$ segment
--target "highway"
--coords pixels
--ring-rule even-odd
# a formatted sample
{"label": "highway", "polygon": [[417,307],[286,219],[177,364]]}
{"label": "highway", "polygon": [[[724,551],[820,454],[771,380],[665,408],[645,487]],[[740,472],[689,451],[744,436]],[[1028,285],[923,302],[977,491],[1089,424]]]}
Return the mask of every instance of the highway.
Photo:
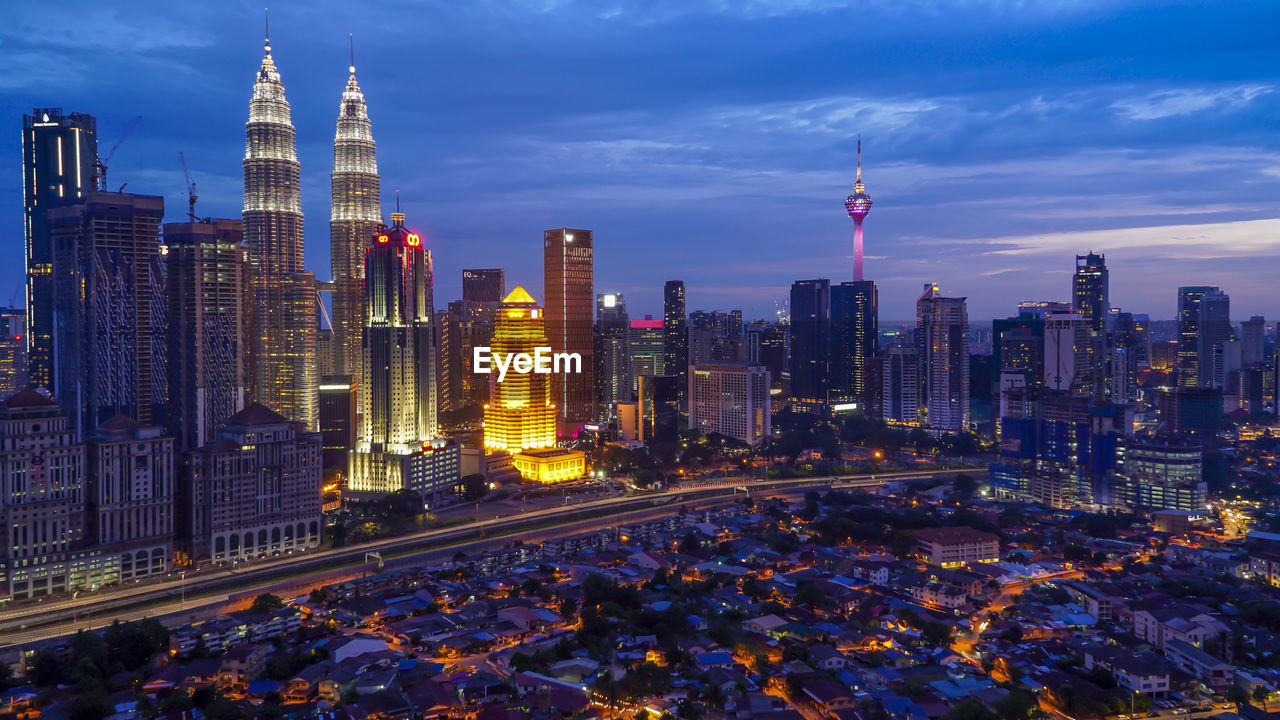
{"label": "highway", "polygon": [[485,552],[515,541],[531,542],[635,521],[668,513],[676,505],[699,506],[728,502],[745,486],[754,494],[804,491],[817,487],[872,487],[891,481],[923,480],[952,476],[962,470],[944,469],[853,476],[751,481],[733,477],[700,484],[692,483],[662,491],[609,498],[527,512],[344,547],[325,549],[255,562],[245,569],[210,567],[184,573],[174,572],[155,582],[113,586],[97,592],[29,600],[0,611],[0,648],[25,644],[107,625],[113,621],[165,616],[168,624],[178,624],[222,610],[235,597],[306,585],[315,587],[355,575],[365,568],[367,553],[380,553],[386,568],[444,560],[458,552]]}

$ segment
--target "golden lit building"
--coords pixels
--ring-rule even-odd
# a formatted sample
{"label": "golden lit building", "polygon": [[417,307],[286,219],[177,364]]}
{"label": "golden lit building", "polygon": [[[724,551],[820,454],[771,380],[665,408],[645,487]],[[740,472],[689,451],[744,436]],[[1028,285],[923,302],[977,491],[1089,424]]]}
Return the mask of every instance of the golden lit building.
{"label": "golden lit building", "polygon": [[499,382],[497,365],[500,358],[523,355],[533,357],[541,347],[546,351],[550,345],[545,332],[543,315],[532,296],[521,286],[517,286],[501,303],[495,318],[489,356],[493,357],[489,401],[484,410],[484,444],[487,451],[504,451],[514,455],[513,463],[525,478],[542,482],[556,482],[581,477],[585,468],[585,456],[582,452],[556,449],[556,408],[551,399],[552,379],[556,373],[570,371],[570,368],[553,368],[551,372],[520,372],[513,366]]}

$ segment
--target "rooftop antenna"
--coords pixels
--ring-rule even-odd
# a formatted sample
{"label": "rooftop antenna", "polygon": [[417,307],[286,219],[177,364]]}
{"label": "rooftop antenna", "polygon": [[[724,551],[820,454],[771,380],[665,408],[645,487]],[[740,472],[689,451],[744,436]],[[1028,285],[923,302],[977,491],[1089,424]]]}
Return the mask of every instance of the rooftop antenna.
{"label": "rooftop antenna", "polygon": [[350,53],[350,61],[349,70],[350,74],[355,75],[354,54],[354,49],[353,34],[349,33]]}
{"label": "rooftop antenna", "polygon": [[269,38],[269,8],[264,8],[264,35],[265,39],[264,48],[267,53],[270,53],[271,48]]}

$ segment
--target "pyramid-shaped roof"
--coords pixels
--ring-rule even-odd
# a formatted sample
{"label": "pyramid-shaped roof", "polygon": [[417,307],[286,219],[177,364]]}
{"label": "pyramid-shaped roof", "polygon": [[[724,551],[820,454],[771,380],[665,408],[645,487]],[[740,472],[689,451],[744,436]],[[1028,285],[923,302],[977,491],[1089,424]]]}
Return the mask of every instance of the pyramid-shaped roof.
{"label": "pyramid-shaped roof", "polygon": [[18,392],[4,401],[1,405],[6,408],[14,409],[19,408],[57,406],[58,403],[35,389],[27,388]]}
{"label": "pyramid-shaped roof", "polygon": [[536,304],[536,300],[520,285],[517,285],[507,296],[503,301],[504,304]]}
{"label": "pyramid-shaped roof", "polygon": [[288,422],[287,418],[259,403],[255,402],[250,404],[240,411],[234,414],[226,421],[228,425],[264,425]]}

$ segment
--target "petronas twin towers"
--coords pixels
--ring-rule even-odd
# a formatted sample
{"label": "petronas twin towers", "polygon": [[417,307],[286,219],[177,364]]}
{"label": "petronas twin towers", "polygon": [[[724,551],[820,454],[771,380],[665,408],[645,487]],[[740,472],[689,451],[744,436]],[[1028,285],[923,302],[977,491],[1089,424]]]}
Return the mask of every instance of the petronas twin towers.
{"label": "petronas twin towers", "polygon": [[[318,425],[316,340],[318,295],[314,274],[305,271],[303,261],[303,216],[300,200],[300,167],[296,151],[296,136],[280,75],[274,63],[268,38],[250,104],[244,161],[244,235],[251,272],[250,332],[248,366],[251,398],[314,430]],[[334,148],[330,233],[332,251],[334,363],[336,373],[360,376],[363,314],[363,255],[375,225],[380,224],[380,183],[366,103],[355,77],[354,60],[340,106]]]}

